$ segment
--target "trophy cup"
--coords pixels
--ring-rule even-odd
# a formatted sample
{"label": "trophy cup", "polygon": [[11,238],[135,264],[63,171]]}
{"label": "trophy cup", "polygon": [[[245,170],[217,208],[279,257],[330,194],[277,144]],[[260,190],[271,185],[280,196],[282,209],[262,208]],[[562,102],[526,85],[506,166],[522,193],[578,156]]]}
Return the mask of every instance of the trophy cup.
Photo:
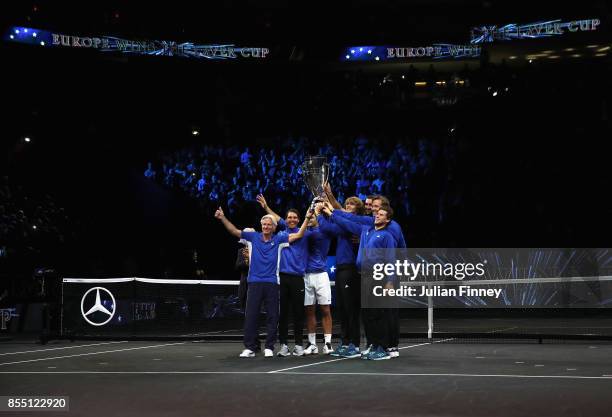
{"label": "trophy cup", "polygon": [[308,189],[310,190],[314,197],[309,211],[313,209],[316,203],[324,201],[325,194],[323,186],[328,181],[329,173],[329,165],[327,162],[326,157],[322,156],[313,156],[308,158],[301,164],[301,170],[303,179]]}

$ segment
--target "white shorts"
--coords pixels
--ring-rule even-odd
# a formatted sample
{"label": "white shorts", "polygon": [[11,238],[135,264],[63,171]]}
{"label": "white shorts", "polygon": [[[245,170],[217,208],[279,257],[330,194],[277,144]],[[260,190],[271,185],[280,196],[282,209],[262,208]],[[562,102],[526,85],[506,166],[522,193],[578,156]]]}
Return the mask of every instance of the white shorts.
{"label": "white shorts", "polygon": [[321,272],[319,273],[306,273],[304,277],[305,289],[304,305],[307,306],[314,305],[316,303],[320,305],[331,305],[331,287],[329,277],[327,272]]}

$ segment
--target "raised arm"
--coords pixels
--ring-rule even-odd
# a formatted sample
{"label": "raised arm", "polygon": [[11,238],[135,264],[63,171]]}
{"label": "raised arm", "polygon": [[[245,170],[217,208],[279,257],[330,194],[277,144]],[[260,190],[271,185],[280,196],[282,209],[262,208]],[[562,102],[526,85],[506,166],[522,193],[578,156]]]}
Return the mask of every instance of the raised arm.
{"label": "raised arm", "polygon": [[266,213],[272,215],[275,219],[277,223],[281,218],[281,216],[280,216],[269,207],[266,200],[262,194],[258,194],[256,198],[257,201],[262,207],[266,212]]}
{"label": "raised arm", "polygon": [[338,214],[348,214],[339,210],[334,210],[328,202],[323,209],[324,213],[329,216],[332,222],[338,226],[346,232],[359,236],[362,232],[363,226],[362,224],[346,219]]}
{"label": "raised arm", "polygon": [[[329,208],[333,208],[329,202],[317,204],[315,208],[315,213],[320,230],[324,233],[334,236],[340,236],[346,234],[346,231],[326,218],[326,216],[331,216],[331,210],[326,208],[327,204]],[[325,215],[322,214],[325,213]]]}
{"label": "raised arm", "polygon": [[361,225],[372,226],[374,223],[374,219],[372,216],[364,215],[358,215],[341,210],[334,210],[334,216],[337,216],[349,221],[361,224]]}
{"label": "raised arm", "polygon": [[309,222],[315,214],[311,211],[308,211],[308,212],[298,232],[296,233],[292,233],[288,235],[288,241],[290,244],[297,240],[302,238],[304,235],[306,231]]}
{"label": "raised arm", "polygon": [[325,182],[324,187],[324,191],[328,199],[332,206],[336,209],[342,209],[342,207],[335,197],[331,189],[329,182]]}
{"label": "raised arm", "polygon": [[234,226],[225,216],[223,211],[221,207],[220,207],[216,210],[215,214],[215,218],[221,221],[224,226],[229,233],[238,238],[242,237],[241,236],[241,231]]}

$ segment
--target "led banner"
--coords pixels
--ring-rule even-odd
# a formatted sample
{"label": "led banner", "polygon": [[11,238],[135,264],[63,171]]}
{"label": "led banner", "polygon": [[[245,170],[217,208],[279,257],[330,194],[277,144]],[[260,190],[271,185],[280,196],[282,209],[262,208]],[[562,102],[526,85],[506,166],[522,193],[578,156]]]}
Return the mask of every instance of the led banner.
{"label": "led banner", "polygon": [[108,36],[76,36],[25,27],[12,27],[5,37],[6,41],[22,43],[47,47],[64,47],[82,49],[92,49],[104,52],[117,52],[129,54],[160,56],[175,56],[191,58],[217,60],[246,59],[266,59],[271,51],[265,47],[241,47],[230,44],[212,44],[202,45],[189,42],[183,42],[148,40],[131,40]]}
{"label": "led banner", "polygon": [[500,27],[495,25],[475,27],[471,32],[471,44],[488,43],[498,41],[504,41],[522,39],[529,39],[542,38],[562,35],[569,33],[595,31],[601,23],[599,19],[595,19],[575,20],[567,22],[563,22],[560,19],[521,25],[515,24],[509,24]]}
{"label": "led banner", "polygon": [[358,46],[346,48],[343,53],[342,60],[347,61],[378,61],[399,60],[426,59],[453,59],[478,58],[481,53],[481,47],[472,45],[459,45],[438,43],[433,45],[414,47],[380,46]]}

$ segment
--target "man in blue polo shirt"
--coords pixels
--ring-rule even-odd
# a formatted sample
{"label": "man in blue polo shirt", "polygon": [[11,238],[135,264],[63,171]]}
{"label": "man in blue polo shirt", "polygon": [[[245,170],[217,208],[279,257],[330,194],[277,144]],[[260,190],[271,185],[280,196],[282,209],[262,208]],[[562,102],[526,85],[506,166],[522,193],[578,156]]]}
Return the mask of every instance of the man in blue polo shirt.
{"label": "man in blue polo shirt", "polygon": [[[374,255],[366,253],[367,249],[394,249],[396,244],[395,239],[388,227],[393,218],[393,211],[390,206],[384,205],[377,208],[374,218],[374,224],[370,226],[361,225],[337,215],[340,211],[335,209],[328,203],[323,209],[326,215],[336,224],[348,232],[355,234],[360,233],[360,244],[356,262],[356,266],[360,270],[363,265],[367,266],[382,261],[378,259],[371,259],[370,256],[389,256],[389,252],[373,252]],[[365,319],[368,323],[368,338],[372,345],[361,358],[372,360],[382,360],[392,358],[388,350],[395,341],[395,323],[393,319],[393,309],[385,308],[369,308],[364,311]],[[394,284],[393,279],[387,279],[381,283],[386,287],[392,288]],[[383,263],[388,260],[383,258]]]}
{"label": "man in blue polo shirt", "polygon": [[[308,344],[304,351],[305,356],[319,353],[316,341],[316,304],[318,304],[321,314],[321,323],[324,335],[323,354],[331,354],[333,350],[331,343],[332,331],[331,298],[331,286],[327,269],[327,258],[333,235],[331,231],[321,229],[315,216],[308,224],[308,229],[311,233],[308,240],[308,259],[304,278],[305,288],[304,304],[306,311],[306,322],[308,333]],[[319,211],[322,205],[317,204]]]}
{"label": "man in blue polo shirt", "polygon": [[[372,216],[361,216],[339,210],[334,211],[335,215],[362,225],[370,226],[374,225],[374,219],[381,206],[390,206],[389,200],[385,197],[380,195],[371,196],[371,210]],[[392,325],[390,353],[392,358],[399,357],[399,342],[400,330],[399,309],[392,309],[391,318]],[[395,238],[395,248],[406,248],[406,243],[400,225],[396,222],[392,220],[387,227],[388,232]],[[330,203],[334,209],[342,208],[339,204],[332,193],[330,184],[326,183],[324,189]]]}
{"label": "man in blue polo shirt", "polygon": [[239,357],[254,357],[257,344],[258,324],[259,313],[262,303],[265,303],[267,314],[266,322],[267,334],[265,345],[265,357],[272,357],[277,335],[279,300],[279,276],[278,272],[280,251],[291,243],[300,239],[304,236],[309,220],[313,217],[313,213],[309,213],[298,232],[289,234],[285,233],[274,234],[277,224],[275,218],[270,215],[263,216],[261,220],[262,232],[246,232],[238,230],[225,216],[220,206],[214,217],[221,221],[229,233],[238,238],[246,240],[250,253],[248,281],[247,305],[245,313],[244,344],[245,348]]}
{"label": "man in blue polo shirt", "polygon": [[[303,238],[296,241],[282,251],[279,270],[280,282],[280,302],[279,335],[280,348],[276,355],[284,357],[291,355],[288,345],[289,313],[293,312],[293,324],[295,345],[292,353],[295,357],[304,355],[303,340],[304,316],[304,294],[305,290],[304,279],[308,257],[308,242],[310,231],[306,230]],[[260,194],[256,199],[263,209],[277,220],[279,231],[285,230],[289,233],[297,233],[300,220],[299,212],[295,209],[289,209],[286,214],[286,219],[283,219],[269,207],[264,196]]]}
{"label": "man in blue polo shirt", "polygon": [[[359,236],[348,232],[339,226],[326,219],[324,215],[318,215],[317,220],[321,229],[337,236],[336,259],[336,277],[335,281],[336,295],[336,308],[339,313],[341,325],[341,341],[338,347],[331,355],[351,358],[360,356],[359,346],[360,342],[360,292],[361,288],[360,279],[356,266],[356,260]],[[357,197],[348,197],[345,202],[345,211],[357,214],[364,214],[364,203]]]}

